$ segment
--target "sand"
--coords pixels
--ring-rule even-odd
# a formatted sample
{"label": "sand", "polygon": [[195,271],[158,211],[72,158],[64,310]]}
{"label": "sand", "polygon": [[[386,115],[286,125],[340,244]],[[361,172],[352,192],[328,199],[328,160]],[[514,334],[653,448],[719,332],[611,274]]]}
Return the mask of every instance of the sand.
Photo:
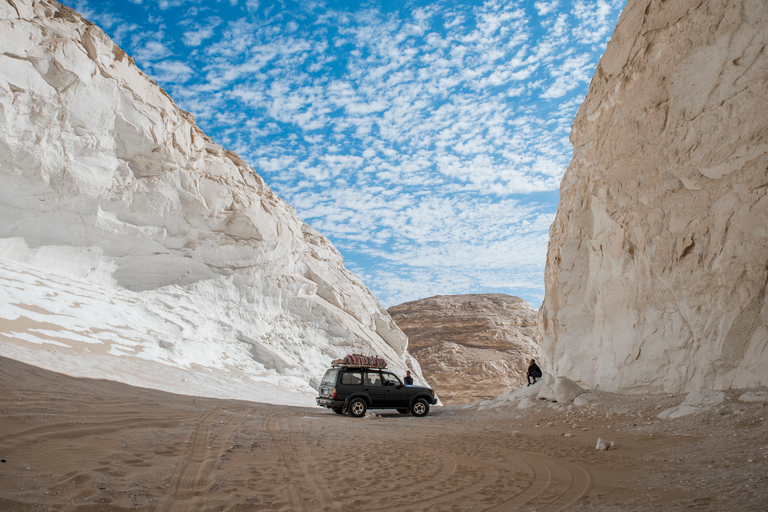
{"label": "sand", "polygon": [[[568,409],[541,401],[522,411],[516,407],[462,406],[434,407],[425,419],[378,410],[380,417],[357,419],[339,416],[322,408],[301,408],[176,395],[107,381],[71,378],[0,357],[0,511],[111,511],[134,510],[181,511],[396,511],[719,510],[768,510],[768,443],[765,402],[741,403],[734,391],[727,402],[708,412],[669,421],[654,417],[660,410],[680,403],[682,396],[628,397],[606,395],[597,406]],[[608,452],[594,450],[598,436],[617,443]]]}

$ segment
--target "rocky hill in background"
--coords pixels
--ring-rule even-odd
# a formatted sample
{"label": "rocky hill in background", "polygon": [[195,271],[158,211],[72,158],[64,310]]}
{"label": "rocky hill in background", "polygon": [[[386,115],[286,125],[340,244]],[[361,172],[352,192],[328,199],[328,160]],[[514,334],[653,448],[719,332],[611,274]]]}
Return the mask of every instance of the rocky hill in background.
{"label": "rocky hill in background", "polygon": [[468,403],[496,397],[506,389],[524,384],[529,359],[539,356],[536,312],[524,299],[502,294],[480,294],[476,295],[437,296],[390,307],[387,311],[409,339],[409,351],[419,362],[425,376],[446,404]]}
{"label": "rocky hill in background", "polygon": [[560,205],[550,235],[546,271],[546,297],[540,312],[544,354],[556,374],[568,377],[587,387],[634,393],[679,392],[705,387],[720,389],[743,388],[768,384],[768,306],[765,301],[768,265],[768,3],[761,0],[682,0],[674,2],[643,0],[627,4],[578,113],[571,135],[575,155],[562,181]]}
{"label": "rocky hill in background", "polygon": [[109,379],[181,393],[311,405],[315,385],[331,360],[352,352],[382,354],[396,371],[409,367],[420,376],[418,364],[406,352],[407,340],[362,282],[344,267],[341,256],[329,241],[297,217],[293,208],[278,197],[252,168],[233,153],[212,142],[163,90],[136,67],[133,61],[96,26],[54,0],[0,0],[0,303],[0,355],[71,375]]}

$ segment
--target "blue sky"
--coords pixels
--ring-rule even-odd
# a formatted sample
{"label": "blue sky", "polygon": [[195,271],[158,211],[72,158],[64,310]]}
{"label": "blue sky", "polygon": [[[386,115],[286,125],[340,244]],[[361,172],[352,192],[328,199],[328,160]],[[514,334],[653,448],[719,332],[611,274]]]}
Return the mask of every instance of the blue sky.
{"label": "blue sky", "polygon": [[184,109],[194,114],[199,126],[218,143],[238,153],[311,225],[330,238],[344,257],[346,266],[359,275],[385,307],[438,294],[505,293],[522,297],[537,308],[544,297],[543,277],[549,228],[557,208],[559,182],[571,159],[570,127],[626,0],[456,1],[382,1],[378,2],[239,0],[71,0],[68,4],[97,24]]}

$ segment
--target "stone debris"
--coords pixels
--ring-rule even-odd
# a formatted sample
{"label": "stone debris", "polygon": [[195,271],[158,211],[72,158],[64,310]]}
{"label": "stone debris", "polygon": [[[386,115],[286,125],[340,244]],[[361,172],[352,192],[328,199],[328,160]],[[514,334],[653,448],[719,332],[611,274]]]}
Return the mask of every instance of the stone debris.
{"label": "stone debris", "polygon": [[611,441],[602,439],[603,438],[598,438],[595,450],[600,451],[606,451],[614,447],[615,443]]}

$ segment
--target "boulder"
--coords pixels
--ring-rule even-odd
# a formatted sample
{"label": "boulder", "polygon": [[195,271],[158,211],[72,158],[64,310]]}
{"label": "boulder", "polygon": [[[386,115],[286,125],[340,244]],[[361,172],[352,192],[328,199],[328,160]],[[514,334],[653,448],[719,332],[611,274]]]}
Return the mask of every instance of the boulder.
{"label": "boulder", "polygon": [[739,397],[739,401],[744,402],[768,402],[768,390],[751,390],[744,393]]}
{"label": "boulder", "polygon": [[546,373],[547,378],[542,378],[540,382],[542,387],[537,395],[538,399],[551,401],[563,405],[567,405],[573,402],[575,398],[584,393],[586,391],[576,383],[565,377],[559,377],[553,378]]}

